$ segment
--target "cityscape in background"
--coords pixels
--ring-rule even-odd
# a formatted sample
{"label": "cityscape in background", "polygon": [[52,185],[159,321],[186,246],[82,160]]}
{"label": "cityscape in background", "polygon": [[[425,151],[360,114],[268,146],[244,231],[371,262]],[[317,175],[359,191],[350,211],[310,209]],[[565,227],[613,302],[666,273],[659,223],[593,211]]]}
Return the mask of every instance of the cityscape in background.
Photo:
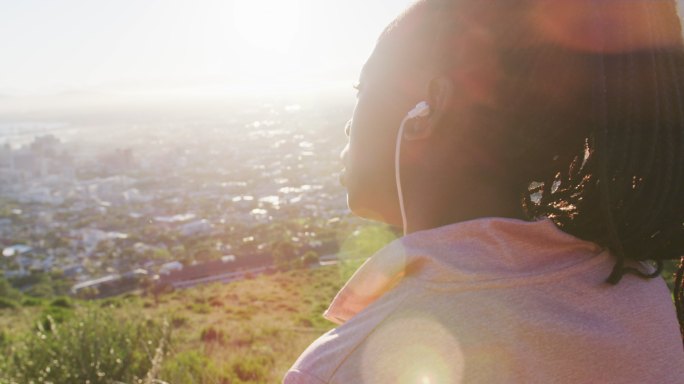
{"label": "cityscape in background", "polygon": [[332,98],[301,103],[283,100],[254,102],[250,105],[226,106],[218,117],[196,115],[173,118],[163,115],[119,120],[111,123],[70,122],[1,123],[0,141],[0,266],[4,276],[24,291],[46,289],[45,278],[52,288],[84,296],[100,297],[139,287],[172,282],[174,287],[194,285],[188,281],[214,281],[212,274],[225,281],[244,276],[244,272],[261,272],[299,262],[311,263],[340,251],[340,234],[352,227],[343,189],[338,182],[339,154],[346,141],[342,128],[351,113],[352,104]]}

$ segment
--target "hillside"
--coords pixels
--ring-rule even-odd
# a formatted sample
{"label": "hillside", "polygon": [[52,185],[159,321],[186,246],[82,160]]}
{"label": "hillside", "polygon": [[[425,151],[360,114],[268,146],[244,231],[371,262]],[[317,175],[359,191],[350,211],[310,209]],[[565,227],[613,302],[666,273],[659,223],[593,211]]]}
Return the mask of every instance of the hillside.
{"label": "hillside", "polygon": [[[156,303],[154,298],[136,295],[90,302],[61,299],[50,301],[24,300],[24,305],[0,310],[0,347],[7,358],[0,361],[0,371],[14,377],[0,377],[0,381],[21,382],[31,380],[60,383],[74,378],[57,378],[57,371],[79,370],[75,364],[83,364],[64,355],[73,354],[96,365],[105,366],[123,361],[129,361],[128,373],[115,378],[144,383],[146,374],[170,383],[277,383],[305,347],[334,325],[320,317],[331,299],[358,263],[328,266],[312,270],[296,270],[225,284],[207,285],[179,291],[160,297]],[[115,336],[106,332],[122,324],[142,324],[147,346],[141,349],[142,356],[112,356],[118,352],[107,348],[96,359],[98,342]],[[40,354],[53,349],[53,357],[44,359],[49,368],[40,365]],[[121,342],[135,351],[139,346],[134,339]],[[93,323],[92,332],[79,331],[69,333],[70,327],[89,329],[89,322]],[[13,363],[13,357],[20,359],[30,358],[32,365],[24,360],[23,365]],[[102,382],[115,371],[111,367],[109,373],[102,369]],[[72,336],[77,340],[65,342],[65,334]],[[60,334],[61,340],[53,340],[56,333]],[[161,345],[164,353],[154,351]],[[69,344],[72,350],[65,350]]]}
{"label": "hillside", "polygon": [[[158,296],[132,294],[112,299],[83,301],[66,298],[38,299],[26,296],[15,300],[0,300],[0,383],[18,383],[38,382],[59,384],[79,382],[102,383],[167,383],[180,384],[277,383],[302,351],[320,335],[335,326],[320,316],[335,294],[363,260],[358,259],[315,269],[301,269],[254,277],[243,281],[194,287]],[[672,263],[668,263],[665,275],[671,284]]]}

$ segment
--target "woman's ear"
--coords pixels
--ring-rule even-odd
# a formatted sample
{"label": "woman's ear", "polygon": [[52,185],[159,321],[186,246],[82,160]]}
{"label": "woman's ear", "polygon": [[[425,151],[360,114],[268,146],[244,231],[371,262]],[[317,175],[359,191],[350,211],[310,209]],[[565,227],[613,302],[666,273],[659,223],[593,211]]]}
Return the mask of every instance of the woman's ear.
{"label": "woman's ear", "polygon": [[437,126],[443,122],[447,117],[454,104],[455,88],[453,80],[446,76],[439,76],[431,80],[429,87],[429,101],[432,113],[430,115],[432,125]]}
{"label": "woman's ear", "polygon": [[412,141],[430,138],[447,117],[449,110],[453,104],[454,92],[454,83],[449,77],[441,76],[431,80],[428,91],[429,95],[428,99],[429,111],[428,115],[414,117],[409,119],[403,135],[404,140]]}

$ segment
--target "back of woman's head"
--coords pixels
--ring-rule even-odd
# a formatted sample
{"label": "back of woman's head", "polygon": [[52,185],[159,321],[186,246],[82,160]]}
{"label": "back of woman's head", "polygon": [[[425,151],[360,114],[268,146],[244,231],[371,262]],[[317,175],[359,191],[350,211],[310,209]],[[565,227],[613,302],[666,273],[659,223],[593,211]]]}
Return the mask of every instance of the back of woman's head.
{"label": "back of woman's head", "polygon": [[[521,202],[529,218],[548,217],[566,232],[609,248],[618,260],[607,281],[616,285],[625,273],[654,277],[660,274],[663,260],[677,259],[684,255],[684,50],[681,27],[674,0],[481,1],[475,0],[426,0],[418,3],[386,30],[378,44],[378,51],[392,60],[413,68],[450,76],[468,100],[478,127],[471,139],[487,152],[499,166],[482,169],[493,177],[510,177],[512,186],[520,189]],[[680,324],[684,324],[682,273],[680,268],[675,289]],[[628,264],[627,260],[652,260],[658,267],[656,273],[648,273]],[[464,58],[465,54],[477,56],[476,60]]]}

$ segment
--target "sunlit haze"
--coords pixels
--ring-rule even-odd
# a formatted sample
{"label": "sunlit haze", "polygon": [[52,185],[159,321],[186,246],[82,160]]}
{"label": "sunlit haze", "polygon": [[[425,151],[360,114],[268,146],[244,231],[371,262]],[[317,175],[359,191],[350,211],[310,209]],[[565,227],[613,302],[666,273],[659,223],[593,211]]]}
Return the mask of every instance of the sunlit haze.
{"label": "sunlit haze", "polygon": [[0,66],[0,96],[52,95],[67,92],[112,92],[155,95],[179,93],[251,93],[301,90],[331,87],[352,83],[383,27],[412,1],[405,0],[362,1],[302,0],[148,0],[93,1],[81,0],[41,1],[37,0],[18,1],[0,0],[0,46],[4,47]]}

